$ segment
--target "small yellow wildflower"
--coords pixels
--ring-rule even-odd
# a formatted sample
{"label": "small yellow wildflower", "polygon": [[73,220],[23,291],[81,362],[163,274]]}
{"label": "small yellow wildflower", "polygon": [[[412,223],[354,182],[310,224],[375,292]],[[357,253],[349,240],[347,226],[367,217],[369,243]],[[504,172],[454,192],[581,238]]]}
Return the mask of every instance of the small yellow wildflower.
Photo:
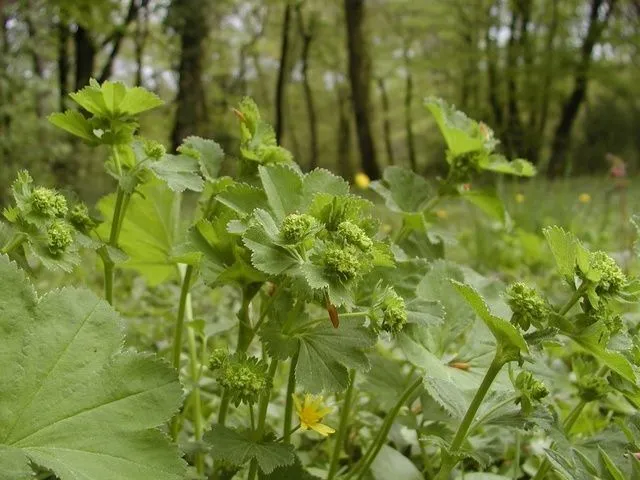
{"label": "small yellow wildflower", "polygon": [[581,193],[578,198],[579,202],[585,204],[590,203],[591,199],[591,196],[587,193]]}
{"label": "small yellow wildflower", "polygon": [[385,224],[387,223],[381,225],[381,231],[387,234],[391,232],[392,230],[392,226],[389,224]]}
{"label": "small yellow wildflower", "polygon": [[309,394],[305,394],[303,402],[301,402],[297,395],[292,394],[297,414],[300,420],[300,428],[303,430],[311,429],[326,437],[336,431],[332,428],[319,422],[324,416],[331,412],[331,409],[323,406],[323,397]]}
{"label": "small yellow wildflower", "polygon": [[370,183],[370,179],[367,174],[363,172],[359,172],[355,174],[354,178],[354,182],[357,187],[361,189],[366,189],[368,188]]}
{"label": "small yellow wildflower", "polygon": [[435,213],[438,218],[443,220],[448,218],[448,214],[446,210],[442,209],[438,209]]}
{"label": "small yellow wildflower", "polygon": [[524,194],[520,193],[518,193],[515,195],[515,199],[516,203],[520,204],[524,202],[525,201],[525,197]]}

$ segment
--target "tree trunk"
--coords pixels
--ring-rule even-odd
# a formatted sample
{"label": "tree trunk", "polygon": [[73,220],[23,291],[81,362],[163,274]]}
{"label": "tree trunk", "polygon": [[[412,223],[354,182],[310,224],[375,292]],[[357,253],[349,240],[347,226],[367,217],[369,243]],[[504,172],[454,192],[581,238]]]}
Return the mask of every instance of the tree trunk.
{"label": "tree trunk", "polygon": [[[30,46],[30,53],[32,58],[33,68],[35,73],[40,80],[44,80],[44,64],[36,46],[38,43],[36,28],[30,16],[29,12],[26,13],[25,21],[31,45]],[[41,119],[44,115],[44,101],[47,93],[38,85],[36,89],[34,102],[36,114]]]}
{"label": "tree trunk", "polygon": [[405,125],[407,148],[410,166],[413,171],[417,171],[417,164],[415,144],[413,129],[412,104],[413,98],[413,79],[409,57],[409,53],[406,47],[404,52],[405,68],[405,72],[406,76],[405,81],[405,94],[404,103]]}
{"label": "tree trunk", "polygon": [[344,0],[344,6],[346,19],[348,59],[352,101],[356,123],[356,129],[361,159],[361,165],[364,172],[372,179],[380,179],[380,169],[376,160],[376,152],[372,134],[370,118],[370,61],[365,40],[364,27],[364,0]]}
{"label": "tree trunk", "polygon": [[383,77],[378,77],[377,83],[382,102],[383,114],[383,135],[387,157],[388,164],[393,165],[395,164],[394,154],[392,146],[391,134],[390,111],[389,98]]}
{"label": "tree trunk", "polygon": [[[586,96],[588,84],[588,77],[592,58],[593,48],[600,39],[615,6],[616,0],[592,0],[590,10],[588,30],[581,47],[581,55],[575,72],[573,89],[563,105],[560,119],[557,126],[552,144],[552,148],[547,171],[547,175],[551,178],[564,174],[569,163],[566,158],[569,151],[571,132],[581,106]],[[600,10],[603,6],[607,9],[602,15]]]}
{"label": "tree trunk", "polygon": [[68,92],[69,59],[68,49],[69,36],[69,28],[67,24],[60,20],[57,26],[58,36],[58,56],[57,60],[58,72],[59,108],[61,112],[66,110],[66,99]]}
{"label": "tree trunk", "polygon": [[318,166],[318,158],[319,154],[317,126],[317,118],[312,91],[309,79],[308,71],[309,67],[309,54],[312,41],[315,21],[315,17],[312,15],[307,26],[305,26],[300,3],[296,5],[296,13],[299,33],[302,39],[301,61],[302,63],[302,79],[305,102],[307,111],[310,140],[310,152],[309,165],[310,171]]}
{"label": "tree trunk", "polygon": [[136,63],[136,67],[135,86],[143,86],[143,62],[144,50],[149,33],[149,16],[150,14],[148,4],[150,0],[142,0],[136,18],[136,26],[134,40],[134,52]]}
{"label": "tree trunk", "polygon": [[518,104],[518,97],[517,80],[519,69],[519,57],[518,52],[519,36],[523,24],[520,10],[515,4],[512,14],[510,26],[510,34],[507,46],[507,62],[505,74],[507,83],[507,113],[504,137],[506,149],[509,156],[515,156],[522,148],[524,131],[520,115],[520,110]]}
{"label": "tree trunk", "polygon": [[116,29],[109,39],[109,43],[112,44],[110,53],[99,77],[98,81],[101,83],[109,79],[112,73],[113,64],[121,46],[122,40],[124,39],[128,25],[136,18],[138,10],[141,6],[134,0],[130,0],[130,2],[126,16],[122,25],[116,27]]}
{"label": "tree trunk", "polygon": [[74,35],[75,53],[75,91],[79,90],[88,85],[94,70],[96,51],[94,44],[87,29],[79,24]]}
{"label": "tree trunk", "polygon": [[351,123],[349,107],[348,89],[338,85],[337,90],[338,109],[337,140],[337,148],[336,152],[337,166],[337,171],[345,178],[352,178],[353,172],[351,161],[351,145],[352,141],[351,130]]}
{"label": "tree trunk", "polygon": [[281,44],[280,59],[276,86],[275,111],[275,133],[278,144],[281,144],[284,127],[285,93],[289,71],[288,68],[289,42],[289,34],[291,19],[291,6],[288,0],[285,7],[281,38]]}
{"label": "tree trunk", "polygon": [[[497,71],[497,58],[498,54],[495,42],[491,35],[491,23],[490,21],[485,33],[487,72],[487,85],[488,101],[491,108],[493,123],[492,127],[501,135],[503,128],[503,124],[504,118],[502,104],[499,92],[500,90],[499,79]],[[497,17],[499,22],[500,15],[498,13]]]}
{"label": "tree trunk", "polygon": [[203,134],[207,124],[207,117],[205,93],[202,77],[203,66],[202,62],[204,57],[203,44],[208,35],[208,27],[205,15],[202,14],[200,0],[174,0],[172,7],[176,8],[180,19],[179,30],[181,49],[181,54],[178,72],[179,76],[178,94],[176,99],[177,105],[176,117],[171,137],[173,149],[177,148],[185,137],[192,135],[199,135]]}

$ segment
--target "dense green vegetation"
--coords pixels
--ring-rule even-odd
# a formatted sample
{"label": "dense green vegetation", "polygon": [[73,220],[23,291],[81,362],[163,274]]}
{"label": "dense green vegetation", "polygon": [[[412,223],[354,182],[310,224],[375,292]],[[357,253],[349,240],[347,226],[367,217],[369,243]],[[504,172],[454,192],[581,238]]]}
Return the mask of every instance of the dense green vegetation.
{"label": "dense green vegetation", "polygon": [[6,0],[1,3],[0,128],[0,480],[153,480],[208,479],[445,480],[640,479],[640,344],[639,337],[640,263],[637,179],[639,106],[635,100],[639,5],[632,0],[490,0],[411,2],[396,0],[293,1],[182,0]]}

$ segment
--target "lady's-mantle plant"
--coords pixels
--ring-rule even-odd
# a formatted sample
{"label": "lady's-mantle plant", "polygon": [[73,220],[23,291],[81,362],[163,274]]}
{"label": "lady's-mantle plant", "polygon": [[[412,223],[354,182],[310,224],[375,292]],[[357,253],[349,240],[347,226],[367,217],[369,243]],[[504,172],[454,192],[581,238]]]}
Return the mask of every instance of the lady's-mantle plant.
{"label": "lady's-mantle plant", "polygon": [[[9,280],[0,292],[0,324],[4,333],[0,409],[0,470],[11,478],[109,479],[382,478],[385,464],[419,478],[447,479],[459,473],[485,470],[508,477],[561,475],[571,478],[628,478],[638,465],[632,453],[638,451],[639,421],[599,430],[600,434],[627,441],[624,447],[588,449],[571,432],[594,404],[606,407],[612,399],[635,406],[640,402],[636,378],[638,347],[622,314],[636,300],[638,288],[605,252],[591,252],[570,234],[556,227],[544,231],[566,287],[564,306],[553,302],[524,279],[503,290],[474,272],[444,260],[449,236],[441,228],[443,202],[466,201],[506,225],[509,216],[491,185],[490,173],[533,176],[536,170],[524,159],[510,161],[498,153],[494,132],[438,99],[425,101],[446,141],[447,176],[430,181],[402,167],[389,167],[380,181],[358,178],[359,189],[372,188],[387,209],[352,192],[347,181],[321,168],[303,173],[249,98],[233,109],[239,124],[239,148],[233,160],[214,141],[189,136],[174,154],[138,134],[138,115],[161,105],[159,98],[143,89],[94,82],[71,96],[81,109],[52,115],[52,123],[109,154],[105,167],[114,180],[114,192],[99,201],[95,211],[33,181],[26,172],[19,173],[0,233],[0,274]],[[178,283],[171,338],[159,338],[154,347],[172,366],[150,355],[122,351],[118,315],[109,304],[126,304],[132,271],[150,286]],[[87,290],[62,289],[38,298],[25,276],[40,266],[69,272],[94,250],[103,264],[105,303]],[[204,287],[237,295],[237,319],[211,319],[198,296]],[[558,356],[575,380],[564,392],[548,380],[548,361]],[[526,456],[523,443],[547,436],[546,450]],[[182,191],[200,194],[194,212],[182,206]],[[233,324],[231,336],[211,329],[223,320]],[[234,176],[219,176],[225,161]],[[391,226],[381,227],[380,214],[391,220]]]}

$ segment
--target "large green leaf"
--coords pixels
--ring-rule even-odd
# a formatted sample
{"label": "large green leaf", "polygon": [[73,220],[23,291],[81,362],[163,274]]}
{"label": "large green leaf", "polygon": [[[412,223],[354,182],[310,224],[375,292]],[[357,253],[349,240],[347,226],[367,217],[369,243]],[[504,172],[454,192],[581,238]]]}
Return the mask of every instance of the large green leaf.
{"label": "large green leaf", "polygon": [[558,273],[568,279],[573,279],[575,272],[576,261],[577,259],[578,244],[577,240],[573,234],[566,232],[560,227],[556,226],[544,228],[543,232],[554,257],[557,267]]}
{"label": "large green leaf", "polygon": [[368,329],[349,321],[345,321],[337,328],[332,328],[328,315],[326,323],[316,328],[304,332],[298,335],[300,343],[299,357],[296,369],[296,378],[300,385],[307,391],[313,393],[324,391],[331,392],[343,391],[347,388],[349,380],[348,368],[353,368],[363,371],[368,370],[370,366],[365,351],[374,345],[376,338]]}
{"label": "large green leaf", "polygon": [[269,166],[259,166],[259,173],[270,207],[279,223],[281,222],[287,214],[296,212],[300,205],[302,190],[302,178],[296,171],[289,167],[284,165],[271,165]]}
{"label": "large green leaf", "polygon": [[72,134],[90,142],[94,142],[98,140],[94,134],[91,126],[87,119],[79,112],[74,110],[67,110],[66,112],[62,113],[57,112],[50,115],[48,119],[52,124]]}
{"label": "large green leaf", "polygon": [[27,469],[27,460],[51,470],[62,480],[110,480],[116,478],[143,480],[178,480],[183,478],[184,467],[177,450],[156,427],[164,423],[179,406],[182,398],[182,390],[175,371],[152,356],[122,351],[123,336],[118,315],[110,306],[88,290],[66,289],[51,292],[39,299],[19,269],[3,255],[0,259],[0,278],[4,279],[0,293],[0,330],[3,340],[0,382],[0,473],[16,472],[19,479]]}
{"label": "large green leaf", "polygon": [[460,294],[484,322],[490,330],[498,342],[504,345],[509,345],[517,348],[523,353],[528,353],[528,347],[526,342],[520,332],[509,322],[492,314],[485,302],[475,289],[469,285],[452,280],[453,284]]}
{"label": "large green leaf", "polygon": [[386,168],[383,175],[383,181],[378,181],[372,182],[371,187],[377,193],[385,199],[386,206],[391,210],[397,212],[415,213],[423,210],[430,199],[434,197],[435,193],[427,181],[421,176],[405,168],[394,166]]}
{"label": "large green leaf", "polygon": [[371,475],[374,480],[387,480],[393,478],[405,480],[422,480],[424,477],[411,460],[396,450],[384,444],[381,450],[375,458],[370,468]]}
{"label": "large green leaf", "polygon": [[204,439],[211,447],[211,453],[214,460],[222,460],[239,466],[255,458],[261,470],[268,474],[278,467],[292,464],[296,459],[291,445],[262,441],[257,441],[252,438],[252,432],[238,432],[220,425],[214,425],[210,432],[206,433]]}
{"label": "large green leaf", "polygon": [[502,200],[498,197],[497,192],[490,190],[470,190],[468,191],[463,191],[461,197],[465,200],[474,205],[488,215],[501,222],[505,223],[508,217]]}
{"label": "large green leaf", "polygon": [[462,112],[438,98],[430,97],[425,100],[426,107],[431,111],[446,142],[449,149],[453,155],[458,155],[469,152],[482,150],[484,148],[485,140],[476,122],[468,117]]}
{"label": "large green leaf", "polygon": [[[180,208],[180,196],[170,191],[161,181],[157,180],[144,185],[139,189],[140,195],[136,194],[132,196],[122,225],[119,242],[119,246],[125,251],[130,259],[121,266],[139,271],[153,285],[159,284],[175,273],[175,262],[171,259],[172,246],[177,243],[178,227],[176,223],[179,218]],[[115,195],[108,195],[99,202],[98,207],[103,216],[109,220],[113,217]],[[108,238],[110,227],[110,222],[106,222],[99,227],[98,231],[102,238]]]}
{"label": "large green leaf", "polygon": [[198,159],[183,154],[179,155],[166,154],[163,158],[155,162],[147,163],[147,168],[153,172],[157,177],[165,181],[171,190],[182,193],[185,189],[199,192],[203,190],[204,186],[204,181],[200,175],[200,167]]}

